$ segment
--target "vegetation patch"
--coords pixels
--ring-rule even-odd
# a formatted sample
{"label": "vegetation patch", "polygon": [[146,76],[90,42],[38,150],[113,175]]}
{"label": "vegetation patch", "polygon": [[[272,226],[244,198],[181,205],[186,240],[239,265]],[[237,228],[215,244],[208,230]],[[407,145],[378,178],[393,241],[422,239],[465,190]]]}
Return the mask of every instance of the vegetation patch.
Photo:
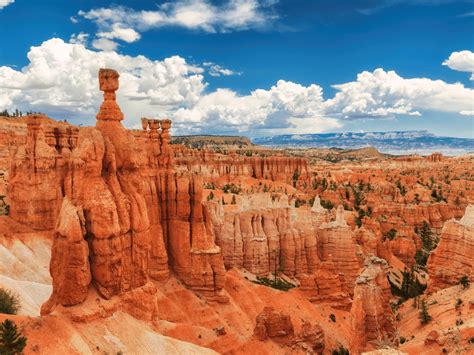
{"label": "vegetation patch", "polygon": [[0,216],[5,215],[9,215],[10,211],[10,207],[7,203],[6,200],[6,196],[4,195],[0,195]]}
{"label": "vegetation patch", "polygon": [[424,267],[426,265],[430,251],[436,248],[438,240],[433,234],[427,221],[423,221],[421,228],[415,228],[415,233],[418,234],[422,242],[422,249],[417,250],[415,256],[415,260],[418,265]]}
{"label": "vegetation patch", "polygon": [[27,338],[23,336],[21,332],[19,332],[15,323],[11,319],[7,319],[2,323],[0,325],[0,354],[11,355],[22,354],[27,342]]}
{"label": "vegetation patch", "polygon": [[252,282],[269,287],[271,287],[285,292],[291,289],[296,287],[297,286],[281,278],[277,277],[273,279],[270,279],[266,277],[261,277],[257,276],[257,280],[253,280]]}
{"label": "vegetation patch", "polygon": [[0,313],[9,314],[13,315],[17,313],[20,308],[20,301],[18,295],[11,291],[0,287]]}

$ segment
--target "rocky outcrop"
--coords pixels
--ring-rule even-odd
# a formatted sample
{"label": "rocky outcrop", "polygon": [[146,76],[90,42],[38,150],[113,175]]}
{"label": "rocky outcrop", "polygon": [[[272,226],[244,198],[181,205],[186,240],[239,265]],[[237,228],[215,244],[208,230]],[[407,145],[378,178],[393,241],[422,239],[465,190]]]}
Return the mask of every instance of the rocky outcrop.
{"label": "rocky outcrop", "polygon": [[294,351],[301,352],[322,354],[325,347],[325,339],[324,332],[320,326],[314,325],[307,321],[303,322],[300,333],[295,333],[294,327],[290,316],[281,312],[277,312],[273,307],[265,307],[261,313],[257,315],[254,333],[255,337],[260,341],[264,341],[268,339],[274,340],[289,347]]}
{"label": "rocky outcrop", "polygon": [[26,122],[25,118],[9,118],[0,116],[0,195],[6,196],[7,192],[7,185],[9,177],[9,172],[10,158],[13,153],[20,145],[24,145],[26,141]]}
{"label": "rocky outcrop", "polygon": [[57,304],[68,306],[83,302],[87,294],[88,287],[91,282],[102,297],[107,298],[144,287],[150,277],[161,280],[168,276],[170,267],[187,286],[215,300],[227,301],[222,292],[225,280],[225,271],[220,248],[216,246],[208,212],[202,204],[202,181],[195,175],[174,171],[172,149],[168,144],[171,121],[142,119],[143,130],[138,132],[127,131],[119,122],[124,118],[115,100],[115,92],[118,88],[118,73],[104,68],[99,74],[100,87],[104,94],[104,101],[97,116],[96,128],[71,129],[57,139],[44,133],[51,131],[38,116],[29,116],[27,144],[19,147],[13,161],[9,195],[12,201],[12,218],[42,230],[55,229],[51,266],[54,292],[42,311],[48,312]]}
{"label": "rocky outcrop", "polygon": [[81,303],[86,299],[89,285],[91,281],[91,275],[89,261],[89,249],[85,238],[85,219],[82,210],[78,210],[66,196],[63,200],[56,229],[53,245],[50,266],[50,271],[53,281],[53,293],[47,303],[42,306],[42,313],[49,313],[53,306],[58,303],[65,306],[69,306]]}
{"label": "rocky outcrop", "polygon": [[353,233],[345,221],[342,206],[337,212],[335,221],[329,223],[330,215],[327,210],[322,208],[317,198],[311,209],[297,208],[289,204],[285,194],[280,196],[268,193],[258,193],[248,197],[244,196],[237,205],[223,205],[219,202],[207,202],[211,212],[211,218],[216,236],[216,243],[221,247],[226,268],[243,268],[258,276],[266,277],[276,272],[299,280],[301,289],[307,293],[309,298],[317,302],[329,302],[335,306],[343,308],[347,307],[349,302],[348,294],[352,294],[355,280],[360,268],[357,257]]}
{"label": "rocky outcrop", "polygon": [[351,310],[352,326],[351,352],[358,353],[364,350],[372,350],[369,343],[373,341],[393,341],[395,328],[394,321],[394,316],[389,303],[391,295],[390,286],[387,279],[386,272],[388,265],[385,260],[374,257],[366,259],[364,271],[357,277]]}
{"label": "rocky outcrop", "polygon": [[[57,150],[67,149],[67,147],[60,146],[58,141],[52,142],[51,129],[47,129],[42,123],[44,117],[35,115],[27,117],[27,133],[26,144],[19,146],[10,164],[8,192],[11,207],[10,215],[16,220],[38,230],[53,229],[55,225],[62,199],[61,183],[64,173],[64,160]],[[71,139],[66,145],[72,145],[76,143]]]}
{"label": "rocky outcrop", "polygon": [[412,226],[416,226],[420,227],[424,221],[428,222],[431,227],[437,230],[441,230],[445,221],[454,218],[461,218],[464,210],[461,206],[455,206],[444,203],[436,203],[424,205],[409,204],[402,200],[403,203],[391,203],[377,204],[373,210],[373,217],[376,218],[380,217],[395,221],[400,220],[405,224]]}
{"label": "rocky outcrop", "polygon": [[265,307],[261,313],[257,316],[256,321],[256,325],[254,331],[255,336],[262,342],[268,338],[274,338],[290,336],[294,335],[294,328],[290,316],[286,314],[280,312],[276,312],[273,307]]}
{"label": "rocky outcrop", "polygon": [[323,329],[317,325],[312,325],[310,322],[306,321],[302,323],[302,330],[294,336],[290,344],[291,348],[304,351],[307,354],[322,354],[325,348],[325,337]]}
{"label": "rocky outcrop", "polygon": [[458,220],[453,219],[445,223],[441,233],[439,242],[435,250],[430,254],[427,265],[430,279],[428,289],[429,292],[433,292],[443,288],[458,284],[461,277],[466,276],[472,281],[474,281],[474,205],[469,205],[466,209],[465,214],[462,219]]}
{"label": "rocky outcrop", "polygon": [[351,229],[347,224],[345,220],[343,207],[339,205],[336,215],[336,220],[322,225],[318,231],[319,247],[320,258],[324,262],[328,262],[333,264],[336,271],[339,275],[344,292],[351,294],[353,293],[354,285],[355,280],[359,272],[360,267],[359,262],[356,256],[355,237]]}

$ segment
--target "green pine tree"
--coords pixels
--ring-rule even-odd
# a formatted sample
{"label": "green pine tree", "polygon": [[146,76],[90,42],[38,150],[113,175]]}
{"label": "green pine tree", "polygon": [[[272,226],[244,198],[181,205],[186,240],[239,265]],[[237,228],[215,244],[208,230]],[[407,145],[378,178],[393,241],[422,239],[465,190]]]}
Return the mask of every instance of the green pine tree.
{"label": "green pine tree", "polygon": [[22,336],[21,332],[19,332],[16,325],[13,321],[7,319],[2,323],[0,325],[0,354],[5,355],[12,355],[21,354],[26,345],[27,341],[26,337]]}
{"label": "green pine tree", "polygon": [[428,310],[426,303],[427,302],[423,299],[420,303],[420,310],[419,317],[422,324],[426,324],[430,322],[432,319],[433,318],[429,315]]}

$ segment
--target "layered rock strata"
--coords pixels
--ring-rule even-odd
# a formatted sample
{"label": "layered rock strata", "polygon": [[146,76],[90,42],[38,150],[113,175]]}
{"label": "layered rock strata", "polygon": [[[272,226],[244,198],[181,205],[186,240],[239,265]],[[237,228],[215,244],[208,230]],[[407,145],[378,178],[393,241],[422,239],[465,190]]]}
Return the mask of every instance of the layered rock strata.
{"label": "layered rock strata", "polygon": [[256,317],[256,325],[254,330],[254,334],[258,340],[263,341],[270,339],[278,342],[289,347],[298,353],[302,351],[305,353],[314,354],[312,353],[322,354],[325,347],[325,338],[323,329],[317,325],[313,325],[307,321],[303,322],[300,333],[296,333],[290,316],[284,313],[275,311],[274,307],[265,307],[261,313]]}
{"label": "layered rock strata", "polygon": [[290,205],[286,196],[272,196],[266,192],[243,198],[238,206],[230,205],[224,206],[220,203],[209,203],[217,244],[221,247],[226,268],[243,268],[258,276],[264,277],[277,273],[298,279],[301,287],[313,301],[328,301],[339,307],[348,307],[349,295],[353,293],[354,283],[360,268],[356,253],[355,238],[352,231],[345,221],[342,206],[337,210],[335,221],[330,222],[330,213],[321,206],[317,197],[311,209],[300,209]]}
{"label": "layered rock strata", "polygon": [[309,184],[309,167],[306,159],[281,155],[261,156],[249,156],[232,153],[224,155],[205,150],[197,150],[191,149],[181,146],[177,146],[175,150],[175,160],[177,165],[186,167],[186,170],[197,173],[209,180],[219,179],[224,176],[230,181],[239,176],[248,176],[253,178],[284,182],[294,186],[304,186]]}
{"label": "layered rock strata", "polygon": [[461,278],[465,276],[472,282],[474,281],[474,205],[469,205],[466,209],[465,214],[462,219],[458,220],[453,219],[445,223],[441,233],[439,242],[435,250],[430,254],[427,265],[430,278],[428,291],[432,292],[454,285],[459,284]]}
{"label": "layered rock strata", "polygon": [[395,320],[390,304],[391,292],[386,273],[388,266],[385,260],[374,257],[366,258],[365,267],[361,274],[357,277],[354,292],[353,302],[351,307],[352,329],[351,349],[355,354],[362,350],[371,350],[371,342],[373,347],[375,342],[394,342]]}

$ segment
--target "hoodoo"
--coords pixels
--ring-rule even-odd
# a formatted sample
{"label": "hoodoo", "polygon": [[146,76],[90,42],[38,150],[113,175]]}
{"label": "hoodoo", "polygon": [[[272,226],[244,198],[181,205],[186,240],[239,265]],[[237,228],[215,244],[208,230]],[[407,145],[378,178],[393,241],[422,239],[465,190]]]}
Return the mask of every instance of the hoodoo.
{"label": "hoodoo", "polygon": [[[123,115],[116,101],[115,91],[119,88],[119,73],[110,69],[101,69],[99,73],[100,88],[104,93],[104,100],[97,115],[96,128],[75,129],[67,127],[45,125],[41,116],[29,116],[26,146],[19,146],[11,167],[10,189],[12,218],[22,222],[27,222],[39,230],[56,229],[50,267],[53,280],[53,293],[42,312],[49,313],[56,303],[68,306],[83,302],[87,296],[88,288],[91,282],[102,297],[107,298],[144,286],[150,277],[163,280],[167,277],[170,268],[190,287],[215,300],[226,301],[222,293],[225,277],[224,265],[220,249],[215,243],[208,213],[201,202],[202,184],[198,176],[174,169],[172,148],[169,144],[170,120],[144,120],[144,131],[132,132],[122,126]],[[34,185],[34,195],[25,187]],[[55,132],[51,139],[47,139],[49,132]]]}
{"label": "hoodoo", "polygon": [[453,219],[445,223],[441,233],[440,240],[437,247],[428,259],[428,268],[430,277],[429,288],[430,292],[439,290],[454,285],[459,284],[461,277],[466,277],[472,282],[474,282],[474,205],[469,205],[466,209],[465,214],[462,219],[458,220]]}

